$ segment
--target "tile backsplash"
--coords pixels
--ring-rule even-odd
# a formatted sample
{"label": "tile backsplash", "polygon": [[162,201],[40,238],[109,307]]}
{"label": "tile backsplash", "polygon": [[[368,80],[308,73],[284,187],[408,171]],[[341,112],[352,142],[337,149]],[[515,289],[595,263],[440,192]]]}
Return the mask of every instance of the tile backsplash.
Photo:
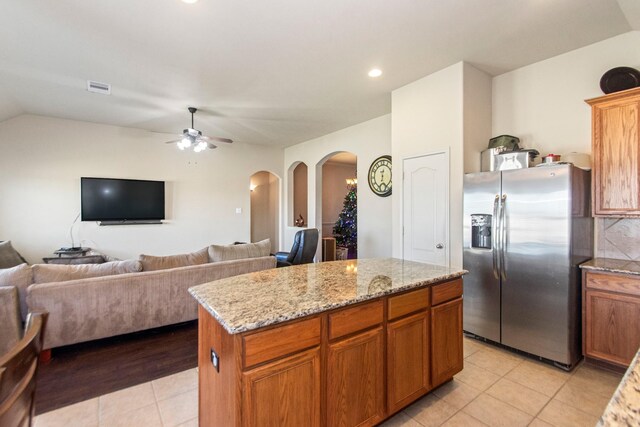
{"label": "tile backsplash", "polygon": [[640,219],[624,218],[595,218],[596,237],[595,257],[601,257],[628,260],[640,260]]}

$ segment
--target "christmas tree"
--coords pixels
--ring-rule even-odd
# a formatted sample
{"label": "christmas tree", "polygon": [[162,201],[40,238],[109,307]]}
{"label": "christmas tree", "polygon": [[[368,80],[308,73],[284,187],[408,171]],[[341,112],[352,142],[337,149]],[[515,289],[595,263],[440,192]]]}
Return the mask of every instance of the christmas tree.
{"label": "christmas tree", "polygon": [[336,239],[337,245],[349,248],[349,258],[355,257],[357,249],[357,186],[353,185],[349,187],[349,191],[345,197],[343,208],[333,228],[333,234]]}

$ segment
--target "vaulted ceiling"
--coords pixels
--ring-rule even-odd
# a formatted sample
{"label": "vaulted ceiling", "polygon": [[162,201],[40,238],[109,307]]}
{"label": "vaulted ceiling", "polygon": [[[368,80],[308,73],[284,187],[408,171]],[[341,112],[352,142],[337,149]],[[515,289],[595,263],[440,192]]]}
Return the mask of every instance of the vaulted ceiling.
{"label": "vaulted ceiling", "polygon": [[[206,133],[245,142],[285,146],[307,140],[390,112],[390,91],[461,60],[495,75],[640,27],[640,2],[636,0],[441,0],[200,0],[191,6],[178,0],[24,0],[0,2],[0,121],[24,113],[29,113],[179,134],[190,122],[186,107],[192,105],[203,109],[196,116],[196,127]],[[112,94],[107,96],[86,92],[87,79],[112,84]],[[373,80],[366,75],[373,66],[383,69],[383,76]]]}

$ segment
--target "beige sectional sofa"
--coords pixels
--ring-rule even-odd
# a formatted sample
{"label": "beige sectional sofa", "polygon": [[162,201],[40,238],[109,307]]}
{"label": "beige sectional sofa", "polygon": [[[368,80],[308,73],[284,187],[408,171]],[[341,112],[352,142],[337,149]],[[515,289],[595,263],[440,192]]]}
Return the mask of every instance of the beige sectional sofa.
{"label": "beige sectional sofa", "polygon": [[197,319],[197,303],[186,290],[192,286],[223,278],[276,267],[274,256],[261,257],[208,263],[167,269],[89,278],[59,282],[32,284],[27,291],[27,304],[30,311],[37,309],[49,311],[49,315],[44,338],[44,348],[48,349],[75,343],[98,339]]}
{"label": "beige sectional sofa", "polygon": [[[104,338],[197,319],[197,303],[187,291],[189,287],[223,278],[273,268],[277,265],[275,257],[269,255],[270,242],[266,240],[258,243],[219,246],[213,245],[193,253],[159,257],[140,254],[139,260],[114,261],[100,264],[65,265],[38,264],[31,266],[25,263],[0,269],[0,338],[0,354],[16,342],[22,322],[30,311],[47,311],[49,315],[44,335],[44,350],[66,345]],[[22,261],[17,258],[14,264]]]}

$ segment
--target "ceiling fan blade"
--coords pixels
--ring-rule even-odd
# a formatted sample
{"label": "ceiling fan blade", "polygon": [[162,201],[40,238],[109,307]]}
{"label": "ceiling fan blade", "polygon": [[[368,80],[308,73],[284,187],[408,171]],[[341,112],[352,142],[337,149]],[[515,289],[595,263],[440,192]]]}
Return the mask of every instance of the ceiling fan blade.
{"label": "ceiling fan blade", "polygon": [[217,147],[217,146],[209,142],[207,142],[207,145],[209,149],[216,149]]}
{"label": "ceiling fan blade", "polygon": [[233,143],[233,140],[226,138],[211,136],[202,136],[201,138],[205,139],[206,140],[211,140],[219,142],[228,143]]}
{"label": "ceiling fan blade", "polygon": [[179,142],[183,139],[175,139],[177,140],[167,141],[164,143],[168,144],[174,144]]}

